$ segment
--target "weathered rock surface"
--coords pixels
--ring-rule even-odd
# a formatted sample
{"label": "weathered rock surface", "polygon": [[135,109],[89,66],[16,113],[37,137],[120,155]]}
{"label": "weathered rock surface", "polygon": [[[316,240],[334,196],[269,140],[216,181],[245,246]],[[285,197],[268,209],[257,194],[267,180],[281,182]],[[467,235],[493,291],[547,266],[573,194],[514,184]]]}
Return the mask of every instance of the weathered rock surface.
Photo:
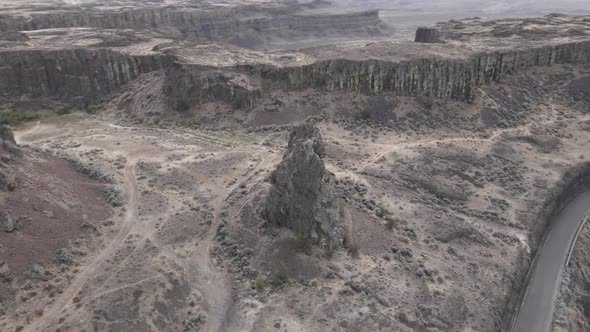
{"label": "weathered rock surface", "polygon": [[148,56],[133,56],[116,52],[106,49],[94,49],[79,48],[67,50],[37,51],[12,51],[0,52],[0,98],[5,97],[24,95],[35,98],[41,98],[48,97],[59,100],[88,102],[112,93],[115,88],[122,85],[144,73],[153,71],[162,68],[166,62],[166,57],[160,55]]}
{"label": "weathered rock surface", "polygon": [[200,9],[198,5],[192,4],[187,7],[141,7],[103,10],[105,9],[72,8],[41,13],[33,13],[29,18],[22,15],[0,15],[0,31],[24,31],[59,28],[88,27],[107,29],[143,29],[172,27],[180,29],[186,37],[201,39],[215,39],[226,38],[249,29],[261,32],[267,31],[288,30],[316,31],[323,28],[351,29],[375,26],[380,23],[378,10],[338,10],[332,9],[333,13],[315,9],[313,5],[293,5],[263,6],[256,5],[226,6],[204,6]]}
{"label": "weathered rock surface", "polygon": [[419,27],[416,31],[415,38],[415,42],[426,43],[431,43],[440,42],[440,31],[435,28],[423,27]]}
{"label": "weathered rock surface", "polygon": [[4,262],[0,262],[0,277],[6,277],[10,275],[11,274],[9,266]]}
{"label": "weathered rock surface", "polygon": [[14,169],[10,166],[3,162],[0,162],[0,191],[11,191],[15,189],[16,187],[16,175]]}
{"label": "weathered rock surface", "polygon": [[[587,63],[590,58],[590,42],[583,42],[519,50],[477,54],[467,59],[448,59],[426,58],[399,62],[380,60],[331,59],[300,66],[276,66],[264,64],[240,65],[225,68],[214,75],[206,75],[202,65],[184,64],[168,71],[166,86],[173,87],[166,90],[166,95],[172,105],[196,105],[212,101],[228,101],[241,100],[250,105],[260,91],[266,91],[275,89],[298,90],[313,88],[328,91],[340,90],[375,95],[385,92],[392,92],[397,95],[406,96],[424,95],[444,99],[471,101],[474,97],[478,87],[484,84],[500,80],[510,75],[535,66],[550,66],[554,64],[566,64]],[[241,77],[240,82],[249,82],[249,88],[237,85],[233,77]],[[210,89],[215,93],[207,93]]]}
{"label": "weathered rock surface", "polygon": [[30,40],[30,38],[25,34],[21,32],[17,31],[8,31],[4,32],[0,32],[0,40],[15,42],[21,42]]}
{"label": "weathered rock surface", "polygon": [[[191,34],[191,28],[170,39],[131,38],[129,33],[81,29],[34,32],[30,42],[0,52],[0,98],[9,102],[22,98],[50,98],[68,102],[77,101],[92,102],[110,94],[118,87],[144,73],[164,69],[162,88],[164,101],[176,110],[184,110],[209,102],[226,102],[240,108],[251,108],[259,96],[273,90],[299,90],[312,88],[328,91],[340,90],[374,95],[388,93],[405,96],[430,96],[435,98],[471,101],[479,87],[486,83],[500,81],[511,75],[535,66],[550,66],[556,64],[581,64],[590,62],[590,23],[582,17],[547,17],[534,20],[480,21],[451,22],[417,30],[418,41],[434,41],[435,37],[443,43],[370,43],[361,48],[312,48],[289,51],[264,52],[244,49],[225,44],[179,41],[180,36]],[[309,17],[333,26],[339,15],[310,10],[289,16],[293,24],[308,27],[314,26]],[[259,36],[247,34],[250,28],[243,26],[237,32],[239,43],[255,42]],[[55,39],[73,41],[96,40],[96,45],[71,47],[68,43],[56,45]],[[138,26],[142,26],[159,19],[148,15],[137,19]],[[508,38],[496,36],[499,29],[509,30],[514,37]],[[211,24],[209,33],[223,35],[222,30]],[[568,27],[581,33],[574,34],[554,27]],[[254,30],[268,28],[262,20]],[[197,26],[188,17],[187,26]],[[174,20],[164,14],[161,19]],[[110,47],[116,45],[123,43],[126,47]]]}
{"label": "weathered rock surface", "polygon": [[[482,22],[478,20],[454,21],[439,24],[434,27],[417,29],[416,36],[418,43],[370,43],[359,49],[310,49],[293,52],[274,52],[268,53],[240,50],[200,47],[170,49],[171,53],[184,63],[166,77],[173,86],[178,79],[189,82],[187,88],[193,95],[206,94],[209,98],[193,98],[190,103],[195,105],[215,99],[222,102],[234,98],[255,100],[257,95],[270,90],[300,90],[312,88],[327,91],[337,90],[375,95],[387,93],[404,96],[430,96],[435,98],[472,101],[479,87],[490,82],[498,82],[512,75],[534,67],[546,67],[558,64],[584,64],[590,62],[590,21],[582,17],[566,17],[530,19]],[[239,77],[238,80],[225,79],[216,81],[216,91],[227,91],[219,96],[207,93],[203,86],[212,86],[210,76],[205,81],[202,76],[213,67],[232,77]],[[172,104],[187,97],[170,91],[166,96]],[[497,36],[498,28],[510,31],[512,38]],[[230,92],[236,88],[236,80],[243,94],[233,96]],[[584,97],[583,93],[577,93],[579,99]],[[581,33],[571,34],[572,29]],[[208,84],[193,84],[199,82]]]}
{"label": "weathered rock surface", "polygon": [[9,127],[5,125],[0,125],[0,140],[2,141],[6,141],[16,144],[16,143],[13,132],[10,127]]}
{"label": "weathered rock surface", "polygon": [[241,74],[227,70],[214,69],[175,63],[166,70],[163,86],[163,92],[172,108],[178,111],[182,111],[190,109],[193,105],[199,105],[210,102],[219,101],[230,103],[238,108],[243,107],[250,108],[260,93],[259,87],[248,83],[249,78]]}
{"label": "weathered rock surface", "polygon": [[0,191],[13,191],[16,187],[16,172],[13,166],[9,165],[12,157],[18,150],[12,130],[8,126],[0,125]]}
{"label": "weathered rock surface", "polygon": [[309,124],[305,124],[294,128],[291,133],[286,154],[271,176],[272,187],[266,199],[264,210],[268,220],[282,226],[292,229],[300,236],[310,239],[321,246],[333,249],[342,246],[344,239],[344,229],[340,219],[340,214],[335,185],[335,176],[327,171],[322,159],[324,155],[324,145],[318,129]]}
{"label": "weathered rock surface", "polygon": [[15,230],[16,229],[17,221],[15,218],[9,215],[5,215],[0,218],[0,230],[6,232],[11,232]]}

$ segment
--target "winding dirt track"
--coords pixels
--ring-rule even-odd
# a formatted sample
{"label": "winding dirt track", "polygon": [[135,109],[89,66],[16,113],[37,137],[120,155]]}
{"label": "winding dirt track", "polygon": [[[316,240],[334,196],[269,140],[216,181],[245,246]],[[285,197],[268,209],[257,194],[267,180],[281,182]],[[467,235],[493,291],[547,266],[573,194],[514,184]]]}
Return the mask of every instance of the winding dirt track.
{"label": "winding dirt track", "polygon": [[134,163],[129,160],[124,169],[128,199],[126,206],[126,213],[121,226],[118,232],[111,242],[95,256],[91,263],[77,275],[69,287],[50,305],[46,309],[43,319],[36,320],[31,325],[27,327],[27,331],[43,331],[48,330],[48,326],[57,322],[60,317],[73,307],[73,300],[89,280],[108,259],[113,256],[123,243],[128,235],[133,225],[137,220],[138,193],[136,180],[133,169]]}
{"label": "winding dirt track", "polygon": [[[77,302],[86,303],[102,296],[158,278],[164,278],[166,271],[149,275],[141,279],[115,287],[108,287],[113,274],[124,267],[131,255],[115,262],[114,270],[97,284],[95,279],[109,264],[113,264],[113,257],[126,246],[125,242],[131,234],[143,236],[140,241],[148,240],[162,250],[166,257],[182,268],[182,278],[187,282],[191,289],[200,292],[203,296],[207,317],[205,331],[222,331],[232,322],[227,318],[231,307],[232,286],[225,271],[221,271],[211,262],[210,252],[220,219],[220,214],[227,198],[238,185],[219,190],[213,203],[214,213],[214,220],[208,231],[188,257],[178,254],[171,248],[153,239],[154,232],[153,225],[145,225],[138,216],[141,199],[134,169],[138,161],[147,156],[142,152],[123,150],[116,150],[127,158],[123,171],[123,187],[127,197],[125,208],[125,214],[115,235],[109,238],[102,249],[84,266],[71,282],[44,310],[44,316],[34,320],[24,330],[33,332],[53,330],[59,324],[60,318],[74,317],[85,306],[76,306]],[[211,144],[222,144],[214,137],[208,137],[205,133],[187,134]],[[38,122],[35,127],[19,134],[20,139],[37,131],[43,131]],[[109,125],[112,129],[129,131],[135,128]],[[50,132],[49,136],[53,137],[63,134],[63,132]],[[91,287],[92,291],[80,299],[82,292],[87,291]]]}

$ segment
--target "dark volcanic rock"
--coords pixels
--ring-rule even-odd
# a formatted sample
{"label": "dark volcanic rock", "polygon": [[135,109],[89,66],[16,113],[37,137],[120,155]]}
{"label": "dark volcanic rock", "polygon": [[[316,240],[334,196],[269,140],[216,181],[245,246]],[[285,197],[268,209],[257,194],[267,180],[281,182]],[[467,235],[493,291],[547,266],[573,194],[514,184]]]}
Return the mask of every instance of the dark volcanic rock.
{"label": "dark volcanic rock", "polygon": [[0,69],[0,99],[6,97],[15,97],[27,95],[33,98],[48,98],[69,102],[76,101],[80,103],[93,102],[112,93],[115,89],[144,73],[155,71],[165,67],[169,60],[167,56],[157,55],[140,55],[134,56],[117,52],[107,49],[76,48],[72,49],[42,51],[32,50],[20,50],[0,52],[0,61],[3,65]]}
{"label": "dark volcanic rock", "polygon": [[16,185],[16,178],[14,168],[9,165],[3,162],[0,162],[0,191],[11,191],[15,189]]}
{"label": "dark volcanic rock", "polygon": [[433,43],[440,42],[440,32],[436,28],[420,27],[419,27],[416,32],[415,37],[415,42],[426,43]]}
{"label": "dark volcanic rock", "polygon": [[4,125],[0,125],[0,140],[3,141],[7,141],[13,143],[11,144],[16,144],[16,143],[13,132],[8,126]]}
{"label": "dark volcanic rock", "polygon": [[12,131],[9,127],[4,125],[0,125],[0,156],[3,158],[0,158],[0,191],[11,191],[15,189],[16,185],[16,173],[13,167],[7,162],[12,159],[12,155],[14,155],[18,149],[16,146],[16,142]]}
{"label": "dark volcanic rock", "polygon": [[6,232],[11,232],[15,230],[17,222],[16,219],[9,215],[4,215],[6,216],[0,217],[0,230]]}
{"label": "dark volcanic rock", "polygon": [[28,41],[30,38],[25,34],[21,32],[15,31],[8,31],[4,32],[0,32],[0,40],[15,42],[21,42]]}
{"label": "dark volcanic rock", "polygon": [[194,66],[175,63],[166,70],[163,86],[163,92],[173,110],[180,111],[187,111],[193,106],[216,101],[220,101],[231,103],[233,107],[250,109],[261,91],[255,87],[250,87],[246,84],[241,84],[240,74],[227,70],[205,69],[200,66]]}
{"label": "dark volcanic rock", "polygon": [[293,230],[299,235],[309,239],[323,247],[332,248],[339,248],[343,243],[344,230],[341,222],[336,192],[334,175],[327,171],[323,162],[324,150],[323,142],[318,129],[309,124],[305,124],[294,128],[291,133],[287,152],[281,162],[271,176],[272,187],[266,199],[265,206],[266,217],[270,221]]}

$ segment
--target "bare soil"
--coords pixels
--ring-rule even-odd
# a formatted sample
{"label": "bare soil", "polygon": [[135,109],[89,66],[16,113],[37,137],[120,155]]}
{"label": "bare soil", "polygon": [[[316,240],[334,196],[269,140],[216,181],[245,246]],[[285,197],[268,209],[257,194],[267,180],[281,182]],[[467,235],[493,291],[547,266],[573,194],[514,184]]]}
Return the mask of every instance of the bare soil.
{"label": "bare soil", "polygon": [[[511,299],[518,291],[543,221],[538,217],[548,196],[557,188],[568,171],[589,160],[590,124],[587,103],[570,84],[590,76],[586,67],[556,66],[526,71],[501,84],[483,86],[473,104],[435,101],[431,105],[418,98],[383,96],[383,100],[345,93],[283,92],[268,97],[268,105],[278,98],[284,106],[270,112],[262,106],[248,113],[227,110],[216,104],[204,106],[201,125],[191,128],[177,125],[195,114],[163,115],[160,123],[135,108],[119,109],[114,102],[100,116],[59,124],[42,122],[34,131],[21,131],[20,142],[57,153],[72,154],[109,174],[125,201],[115,212],[112,226],[98,225],[92,241],[100,244],[76,261],[76,273],[67,274],[57,293],[35,287],[36,296],[27,296],[30,290],[12,286],[18,298],[28,297],[2,318],[3,329],[46,330],[176,331],[197,326],[206,331],[267,330],[309,331],[314,330],[358,331],[467,330],[490,331],[501,329]],[[282,157],[290,123],[313,118],[326,141],[326,167],[337,176],[348,232],[347,248],[332,253],[308,247],[288,231],[266,223],[258,210],[270,184],[265,180]]]}

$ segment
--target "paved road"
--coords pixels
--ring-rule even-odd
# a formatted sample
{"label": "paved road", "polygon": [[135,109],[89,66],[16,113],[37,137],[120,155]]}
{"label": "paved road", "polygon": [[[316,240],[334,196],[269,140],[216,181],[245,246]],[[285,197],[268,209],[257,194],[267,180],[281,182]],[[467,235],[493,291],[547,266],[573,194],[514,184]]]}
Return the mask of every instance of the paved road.
{"label": "paved road", "polygon": [[590,191],[586,191],[566,206],[561,213],[551,220],[551,227],[538,252],[532,268],[533,268],[526,292],[513,322],[511,332],[546,332],[551,330],[553,314],[561,280],[561,274],[568,256],[571,244],[575,237],[579,226],[590,208]]}

